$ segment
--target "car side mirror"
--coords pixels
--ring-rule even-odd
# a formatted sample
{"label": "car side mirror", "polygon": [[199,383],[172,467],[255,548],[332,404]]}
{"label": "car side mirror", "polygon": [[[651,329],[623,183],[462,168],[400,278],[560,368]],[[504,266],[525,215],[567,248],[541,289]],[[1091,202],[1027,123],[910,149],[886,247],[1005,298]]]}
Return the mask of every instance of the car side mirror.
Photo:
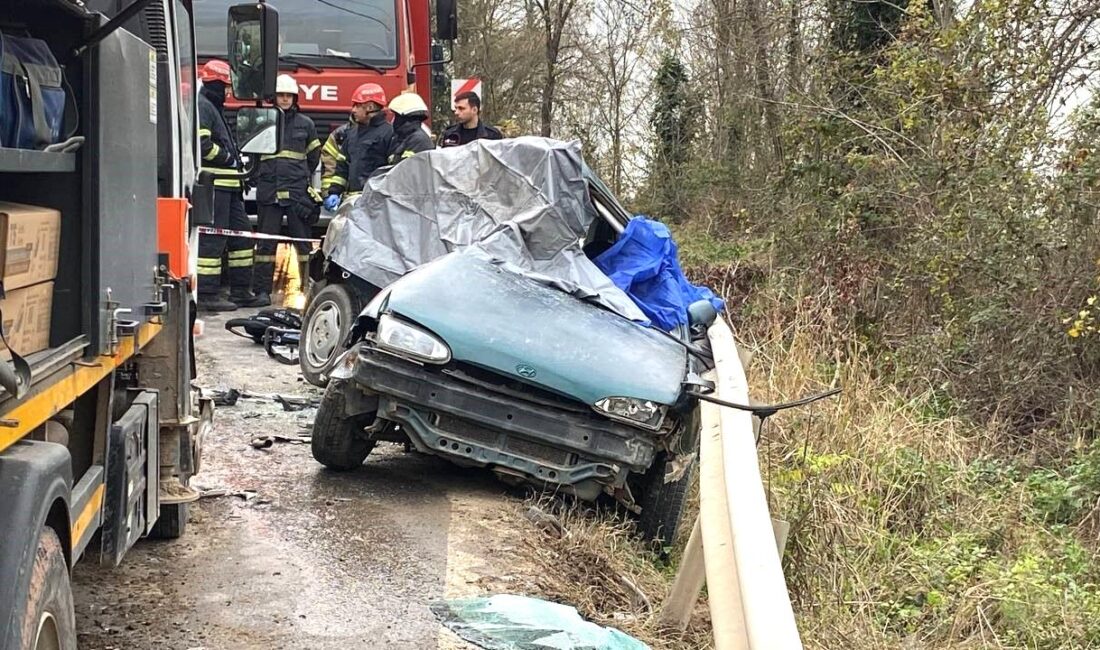
{"label": "car side mirror", "polygon": [[256,155],[270,155],[279,151],[282,133],[283,113],[276,107],[243,107],[238,109],[236,122],[237,142],[241,142],[240,153]]}
{"label": "car side mirror", "polygon": [[458,39],[457,0],[436,0],[436,39],[442,41],[452,41]]}
{"label": "car side mirror", "polygon": [[275,87],[278,70],[278,12],[270,4],[255,3],[231,6],[229,10],[228,27],[228,61],[231,71],[231,84],[233,97],[242,100],[258,100],[275,94]]}
{"label": "car side mirror", "polygon": [[693,330],[704,331],[708,328],[716,321],[718,314],[717,310],[710,301],[705,299],[696,301],[690,304],[688,308],[688,313],[689,325]]}

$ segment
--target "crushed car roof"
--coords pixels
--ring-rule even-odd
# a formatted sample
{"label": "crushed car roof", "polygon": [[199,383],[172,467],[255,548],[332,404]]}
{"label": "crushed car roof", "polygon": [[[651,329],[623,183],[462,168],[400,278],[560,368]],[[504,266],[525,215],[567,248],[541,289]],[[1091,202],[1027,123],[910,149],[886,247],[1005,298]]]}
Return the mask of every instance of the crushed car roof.
{"label": "crushed car roof", "polygon": [[479,140],[464,146],[423,152],[405,160],[384,173],[370,178],[357,202],[332,220],[324,244],[326,256],[349,272],[382,288],[417,267],[454,251],[480,256],[528,277],[584,299],[594,301],[630,320],[648,321],[637,305],[585,256],[581,246],[592,222],[600,218],[588,196],[588,184],[593,178],[582,158],[580,144],[535,136],[495,141]]}

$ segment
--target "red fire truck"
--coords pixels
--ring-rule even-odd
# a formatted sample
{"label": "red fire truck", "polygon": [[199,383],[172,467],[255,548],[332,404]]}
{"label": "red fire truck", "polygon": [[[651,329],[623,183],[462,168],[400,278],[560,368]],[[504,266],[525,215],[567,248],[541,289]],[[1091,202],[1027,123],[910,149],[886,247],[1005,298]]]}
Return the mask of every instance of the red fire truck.
{"label": "red fire truck", "polygon": [[[430,106],[433,63],[442,63],[443,45],[433,46],[430,30],[429,0],[275,0],[281,20],[279,49],[280,69],[294,75],[301,90],[299,99],[302,112],[314,120],[322,137],[349,117],[351,96],[358,86],[369,81],[379,82],[390,98],[406,90],[416,91]],[[226,10],[233,0],[194,0],[197,46],[200,63],[212,58],[224,58],[226,49]],[[455,0],[436,0],[436,38],[439,43],[455,39],[456,33]],[[228,107],[234,108],[243,104],[230,101]]]}

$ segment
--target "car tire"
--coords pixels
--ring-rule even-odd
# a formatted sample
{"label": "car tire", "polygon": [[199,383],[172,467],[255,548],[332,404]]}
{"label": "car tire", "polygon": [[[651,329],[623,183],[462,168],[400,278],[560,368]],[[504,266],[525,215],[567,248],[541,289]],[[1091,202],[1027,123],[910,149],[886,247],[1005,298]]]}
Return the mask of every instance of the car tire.
{"label": "car tire", "polygon": [[360,300],[353,288],[344,284],[328,284],[311,296],[304,318],[299,351],[299,364],[303,377],[314,386],[324,387],[329,382],[328,374],[335,363],[355,319],[361,310]]}
{"label": "car tire", "polygon": [[643,540],[667,545],[674,541],[682,516],[684,506],[693,481],[695,469],[695,460],[679,480],[669,483],[664,482],[667,465],[667,455],[662,452],[637,484],[641,492],[639,502],[641,509],[636,528]]}
{"label": "car tire", "polygon": [[160,505],[159,516],[149,534],[149,538],[162,539],[178,539],[185,533],[188,516],[188,504],[184,503]]}
{"label": "car tire", "polygon": [[351,416],[347,415],[344,391],[347,386],[347,380],[334,380],[329,383],[319,405],[313,426],[311,442],[312,454],[316,460],[329,469],[337,471],[347,471],[360,467],[375,445],[375,441],[365,438],[364,429],[374,417],[373,413]]}
{"label": "car tire", "polygon": [[40,532],[31,572],[28,598],[22,621],[22,650],[42,650],[52,648],[63,650],[76,650],[77,646],[74,605],[69,572],[60,540],[52,528],[43,527]]}

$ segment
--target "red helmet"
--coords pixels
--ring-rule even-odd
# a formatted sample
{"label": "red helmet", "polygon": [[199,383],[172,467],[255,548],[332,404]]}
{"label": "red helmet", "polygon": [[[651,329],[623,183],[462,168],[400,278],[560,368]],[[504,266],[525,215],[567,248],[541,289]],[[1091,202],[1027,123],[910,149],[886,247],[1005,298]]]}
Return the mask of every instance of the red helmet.
{"label": "red helmet", "polygon": [[226,84],[230,84],[230,69],[228,64],[223,60],[212,59],[205,64],[200,70],[198,76],[202,82],[220,81]]}
{"label": "red helmet", "polygon": [[353,94],[352,99],[352,104],[360,104],[369,102],[373,102],[384,108],[388,102],[385,92],[381,86],[376,83],[365,83],[357,88]]}

